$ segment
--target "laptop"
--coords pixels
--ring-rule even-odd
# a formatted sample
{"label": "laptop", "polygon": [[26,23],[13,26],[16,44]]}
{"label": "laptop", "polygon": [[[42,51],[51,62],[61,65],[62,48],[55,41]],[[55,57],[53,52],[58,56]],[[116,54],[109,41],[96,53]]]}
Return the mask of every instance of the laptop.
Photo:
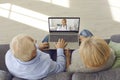
{"label": "laptop", "polygon": [[55,44],[58,40],[59,39],[63,39],[68,43],[66,47],[67,48],[72,49],[70,50],[74,49],[72,50],[79,48],[79,37],[78,36],[80,24],[80,17],[49,17],[48,19],[49,33],[49,48],[52,49],[57,49],[55,48]]}

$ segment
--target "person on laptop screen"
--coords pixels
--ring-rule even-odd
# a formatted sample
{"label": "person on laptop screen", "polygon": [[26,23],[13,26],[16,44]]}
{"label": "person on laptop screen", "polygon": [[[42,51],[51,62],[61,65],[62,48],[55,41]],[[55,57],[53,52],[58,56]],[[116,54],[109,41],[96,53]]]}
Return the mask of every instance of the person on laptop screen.
{"label": "person on laptop screen", "polygon": [[[67,19],[64,18],[61,20],[61,24],[57,24],[57,31],[63,31],[76,30],[76,26],[73,22],[73,25],[69,25],[69,23],[67,26]],[[70,23],[70,19],[68,22]],[[71,21],[72,21],[72,20],[71,19]]]}
{"label": "person on laptop screen", "polygon": [[78,31],[79,27],[80,22],[79,24],[79,18],[71,17],[49,17],[48,22],[49,20],[49,27],[50,31]]}
{"label": "person on laptop screen", "polygon": [[61,24],[57,24],[57,30],[68,30],[67,25],[67,20],[65,18],[61,20],[61,21],[62,24],[60,25]]}

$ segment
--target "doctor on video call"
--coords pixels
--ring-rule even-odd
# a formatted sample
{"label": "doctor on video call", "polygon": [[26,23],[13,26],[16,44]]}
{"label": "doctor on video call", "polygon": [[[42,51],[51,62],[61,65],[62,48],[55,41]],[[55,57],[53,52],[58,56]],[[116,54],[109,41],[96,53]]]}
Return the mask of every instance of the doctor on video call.
{"label": "doctor on video call", "polygon": [[73,24],[72,26],[68,25],[67,24],[67,18],[66,20],[65,18],[61,20],[61,26],[60,24],[58,25],[57,26],[57,30],[59,31],[63,30],[61,31],[68,30],[76,30],[75,26]]}
{"label": "doctor on video call", "polygon": [[67,27],[67,20],[66,19],[62,19],[61,22],[62,24],[57,27],[57,30],[69,30]]}

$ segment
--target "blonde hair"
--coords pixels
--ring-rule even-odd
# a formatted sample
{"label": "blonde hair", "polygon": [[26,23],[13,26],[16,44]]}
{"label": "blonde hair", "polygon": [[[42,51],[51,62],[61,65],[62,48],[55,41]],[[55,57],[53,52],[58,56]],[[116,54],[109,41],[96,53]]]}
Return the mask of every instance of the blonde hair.
{"label": "blonde hair", "polygon": [[32,54],[35,49],[36,51],[34,40],[33,38],[25,34],[22,34],[18,35],[12,39],[11,43],[10,44],[10,48],[15,57],[21,60],[22,61],[29,61],[32,57],[33,54]]}
{"label": "blonde hair", "polygon": [[96,68],[94,67],[99,67],[105,64],[107,61],[110,55],[110,49],[108,45],[103,39],[96,37],[90,37],[92,38],[88,38],[81,43],[80,48],[80,56],[82,60],[87,67]]}

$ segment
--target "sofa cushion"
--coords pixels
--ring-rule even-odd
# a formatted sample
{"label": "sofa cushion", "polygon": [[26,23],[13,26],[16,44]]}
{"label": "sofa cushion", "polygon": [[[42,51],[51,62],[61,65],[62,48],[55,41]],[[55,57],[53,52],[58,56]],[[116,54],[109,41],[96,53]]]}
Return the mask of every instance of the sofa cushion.
{"label": "sofa cushion", "polygon": [[5,54],[8,50],[9,49],[9,45],[7,44],[0,44],[0,70],[3,70],[8,71],[5,64]]}
{"label": "sofa cushion", "polygon": [[13,77],[12,80],[27,80],[25,79],[20,78],[16,77]]}
{"label": "sofa cushion", "polygon": [[116,59],[114,64],[112,68],[116,68],[120,67],[120,33],[119,35],[115,35],[111,36],[111,39],[109,45],[115,52],[116,56]]}
{"label": "sofa cushion", "polygon": [[80,72],[78,73],[74,73],[72,77],[72,80],[120,80],[120,70],[118,67],[117,69],[113,69],[99,72],[91,73],[84,73]]}
{"label": "sofa cushion", "polygon": [[71,80],[72,74],[72,73],[65,72],[61,72],[53,75],[50,75],[44,78],[43,80]]}
{"label": "sofa cushion", "polygon": [[[72,73],[65,72],[61,72],[53,75],[50,75],[42,79],[39,80],[71,80],[72,74]],[[11,80],[27,80],[25,79],[24,79],[15,77]]]}
{"label": "sofa cushion", "polygon": [[11,80],[11,76],[10,73],[6,72],[7,71],[0,70],[0,80]]}

